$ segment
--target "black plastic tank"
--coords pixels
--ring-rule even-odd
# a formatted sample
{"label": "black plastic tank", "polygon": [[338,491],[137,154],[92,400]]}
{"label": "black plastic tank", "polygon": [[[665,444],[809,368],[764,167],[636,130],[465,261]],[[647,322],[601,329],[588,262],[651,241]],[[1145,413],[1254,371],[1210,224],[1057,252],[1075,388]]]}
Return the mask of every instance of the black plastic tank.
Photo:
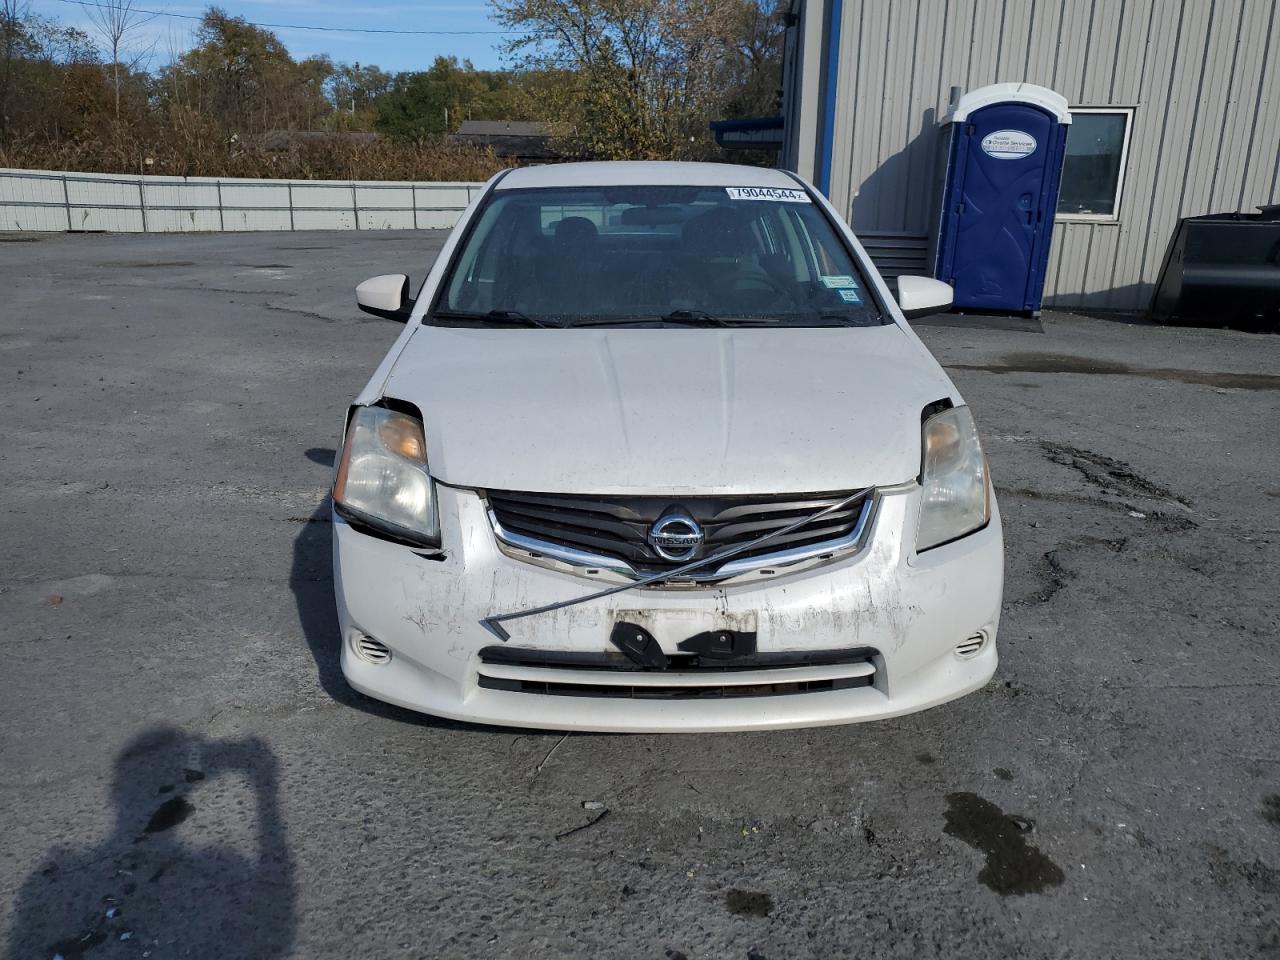
{"label": "black plastic tank", "polygon": [[1257,214],[1227,213],[1181,219],[1168,250],[1152,302],[1150,317],[1161,323],[1229,327],[1260,331],[1280,331],[1280,205],[1261,206]]}

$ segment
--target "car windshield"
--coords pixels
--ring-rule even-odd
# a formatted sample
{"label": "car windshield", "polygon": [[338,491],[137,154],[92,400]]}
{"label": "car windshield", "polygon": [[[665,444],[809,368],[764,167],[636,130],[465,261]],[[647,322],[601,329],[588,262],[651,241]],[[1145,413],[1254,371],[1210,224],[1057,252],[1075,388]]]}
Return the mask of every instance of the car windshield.
{"label": "car windshield", "polygon": [[884,322],[863,276],[825,216],[804,190],[740,187],[618,186],[494,190],[455,260],[428,322],[535,326],[684,325],[787,326],[878,325]]}

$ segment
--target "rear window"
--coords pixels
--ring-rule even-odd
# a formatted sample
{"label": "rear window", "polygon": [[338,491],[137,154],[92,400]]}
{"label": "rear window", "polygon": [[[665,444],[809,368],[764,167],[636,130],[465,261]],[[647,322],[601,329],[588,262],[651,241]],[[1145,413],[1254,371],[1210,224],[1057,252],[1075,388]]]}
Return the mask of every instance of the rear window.
{"label": "rear window", "polygon": [[443,319],[525,319],[558,326],[691,319],[750,325],[879,325],[883,321],[864,277],[823,214],[803,190],[718,187],[627,186],[621,187],[496,190],[487,201],[445,280],[434,314]]}

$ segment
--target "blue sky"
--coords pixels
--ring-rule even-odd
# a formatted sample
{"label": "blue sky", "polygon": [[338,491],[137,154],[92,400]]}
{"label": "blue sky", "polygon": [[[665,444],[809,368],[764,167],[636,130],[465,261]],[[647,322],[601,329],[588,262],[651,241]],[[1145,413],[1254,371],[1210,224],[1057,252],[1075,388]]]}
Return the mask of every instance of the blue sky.
{"label": "blue sky", "polygon": [[[231,14],[259,23],[290,24],[335,28],[332,32],[272,27],[296,59],[315,54],[327,54],[336,62],[375,64],[392,72],[425,68],[438,54],[470,58],[478,68],[492,68],[504,65],[499,51],[504,37],[498,34],[454,35],[424,35],[366,34],[352,32],[350,28],[394,30],[495,31],[500,27],[490,19],[487,0],[426,0],[418,3],[381,0],[366,3],[355,0],[223,0],[218,5]],[[140,27],[137,35],[146,44],[154,43],[153,68],[169,59],[170,51],[189,48],[196,20],[161,16]],[[78,26],[93,35],[90,18],[77,3],[60,0],[31,0],[31,11]],[[135,0],[135,8],[198,17],[208,4],[159,0]]]}

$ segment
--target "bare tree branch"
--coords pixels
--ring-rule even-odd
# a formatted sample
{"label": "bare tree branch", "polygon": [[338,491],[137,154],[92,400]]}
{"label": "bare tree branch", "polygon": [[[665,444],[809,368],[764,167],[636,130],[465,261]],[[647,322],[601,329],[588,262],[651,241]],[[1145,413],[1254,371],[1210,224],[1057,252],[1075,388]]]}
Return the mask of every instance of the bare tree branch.
{"label": "bare tree branch", "polygon": [[154,50],[155,42],[143,48],[135,48],[129,41],[130,36],[140,27],[155,19],[157,14],[142,12],[135,9],[133,0],[98,0],[94,4],[84,3],[80,4],[94,29],[102,39],[111,56],[115,102],[115,118],[119,121],[121,104],[121,67],[127,74],[138,69],[149,60]]}

